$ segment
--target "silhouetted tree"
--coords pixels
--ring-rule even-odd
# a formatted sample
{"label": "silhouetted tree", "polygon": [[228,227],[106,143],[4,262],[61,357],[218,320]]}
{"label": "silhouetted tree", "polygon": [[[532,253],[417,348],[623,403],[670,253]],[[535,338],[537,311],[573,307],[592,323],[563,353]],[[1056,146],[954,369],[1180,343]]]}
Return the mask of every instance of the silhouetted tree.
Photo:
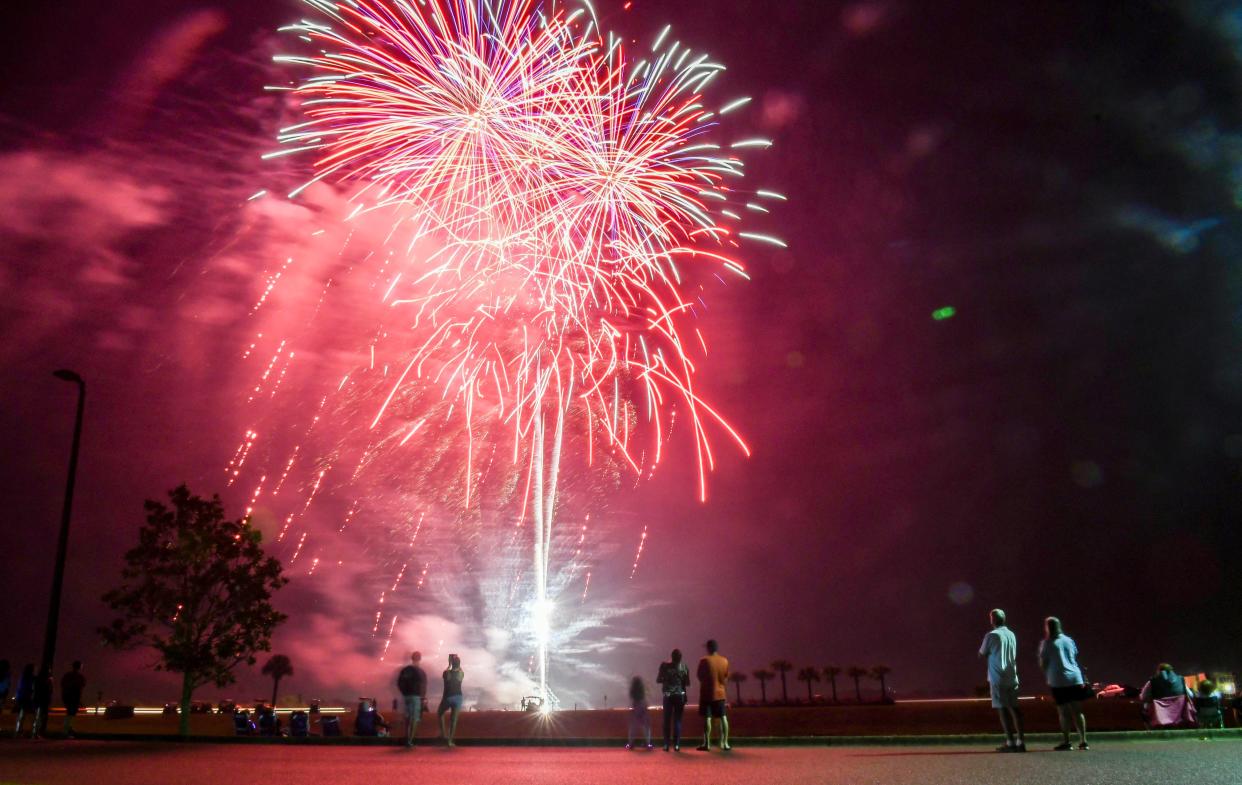
{"label": "silhouetted tree", "polygon": [[794,668],[793,664],[787,660],[779,659],[772,662],[770,666],[774,671],[780,675],[782,690],[783,702],[788,704],[786,674]]}
{"label": "silhouetted tree", "polygon": [[891,671],[890,667],[883,665],[876,665],[871,668],[870,672],[870,676],[876,679],[880,682],[881,692],[881,700],[888,700],[888,694],[886,684],[886,677]]}
{"label": "silhouetted tree", "polygon": [[862,702],[860,679],[868,675],[868,669],[858,666],[850,666],[846,671],[846,675],[854,680],[856,691],[856,696],[859,703]]}
{"label": "silhouetted tree", "polygon": [[276,654],[271,657],[262,668],[261,673],[273,678],[274,682],[271,706],[275,708],[277,700],[279,682],[283,678],[294,675],[294,671],[289,657],[282,654]]}
{"label": "silhouetted tree", "polygon": [[759,669],[752,672],[752,676],[760,682],[762,701],[766,705],[766,682],[775,676],[774,672],[764,669]]}
{"label": "silhouetted tree", "polygon": [[798,680],[805,681],[808,689],[808,703],[814,703],[813,683],[820,680],[818,669],[813,667],[804,667],[798,671],[797,676]]}
{"label": "silhouetted tree", "polygon": [[834,665],[830,665],[823,668],[823,676],[831,683],[832,699],[834,703],[839,703],[836,682],[836,677],[842,673],[842,667]]}
{"label": "silhouetted tree", "polygon": [[738,704],[742,704],[742,699],[740,690],[741,684],[747,680],[747,675],[742,672],[735,672],[730,674],[729,679],[735,686]]}
{"label": "silhouetted tree", "polygon": [[102,599],[120,616],[99,631],[107,645],[124,649],[148,645],[159,653],[155,668],[182,674],[180,733],[188,736],[191,697],[195,689],[210,682],[222,687],[236,680],[232,669],[242,663],[255,664],[257,651],[270,651],[271,632],[288,617],[272,608],[271,594],[286,584],[279,561],[263,553],[260,532],[246,519],[227,521],[218,495],[207,500],[192,495],[184,484],[169,493],[171,508],[156,500],[145,501],[146,523],[138,530],[139,544],[125,554],[121,585],[105,594]]}

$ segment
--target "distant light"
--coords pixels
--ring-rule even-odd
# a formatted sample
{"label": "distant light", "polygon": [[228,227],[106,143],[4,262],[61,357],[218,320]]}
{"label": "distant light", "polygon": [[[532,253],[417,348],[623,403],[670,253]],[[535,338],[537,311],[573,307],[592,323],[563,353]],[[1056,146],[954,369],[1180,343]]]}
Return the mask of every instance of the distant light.
{"label": "distant light", "polygon": [[956,313],[956,308],[950,305],[935,309],[932,313],[932,318],[936,321],[942,321],[953,317]]}

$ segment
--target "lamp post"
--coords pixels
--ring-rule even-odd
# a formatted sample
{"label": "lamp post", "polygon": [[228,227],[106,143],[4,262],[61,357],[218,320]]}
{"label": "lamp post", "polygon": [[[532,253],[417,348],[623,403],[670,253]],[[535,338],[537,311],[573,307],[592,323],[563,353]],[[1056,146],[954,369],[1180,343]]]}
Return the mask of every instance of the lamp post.
{"label": "lamp post", "polygon": [[52,373],[56,378],[78,384],[78,399],[74,431],[55,562],[42,655],[38,675],[46,689],[45,703],[39,707],[40,726],[37,730],[41,733],[46,726],[48,709],[51,698],[51,690],[46,681],[51,679],[58,629],[58,622],[66,559],[71,512],[83,419],[85,394],[85,384],[81,376],[70,370],[61,369]]}

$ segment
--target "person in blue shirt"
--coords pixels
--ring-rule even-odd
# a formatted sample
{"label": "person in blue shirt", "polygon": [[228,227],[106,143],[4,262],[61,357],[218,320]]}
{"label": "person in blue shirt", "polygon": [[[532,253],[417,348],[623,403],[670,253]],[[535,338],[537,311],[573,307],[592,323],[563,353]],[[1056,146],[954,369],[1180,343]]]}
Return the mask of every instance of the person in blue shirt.
{"label": "person in blue shirt", "polygon": [[1064,741],[1053,749],[1060,751],[1068,751],[1073,749],[1070,739],[1071,726],[1077,731],[1079,739],[1078,750],[1089,750],[1086,735],[1086,725],[1081,702],[1092,695],[1091,688],[1085,684],[1081,669],[1077,662],[1078,650],[1074,641],[1062,632],[1062,624],[1058,618],[1050,616],[1045,621],[1046,637],[1041,641],[1038,651],[1038,660],[1057,707]]}

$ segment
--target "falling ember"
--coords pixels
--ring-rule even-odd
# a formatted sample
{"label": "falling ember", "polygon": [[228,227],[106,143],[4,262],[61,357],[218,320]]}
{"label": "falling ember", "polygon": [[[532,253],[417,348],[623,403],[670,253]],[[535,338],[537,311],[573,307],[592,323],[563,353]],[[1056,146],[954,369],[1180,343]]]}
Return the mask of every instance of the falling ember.
{"label": "falling ember", "polygon": [[398,620],[398,616],[394,613],[388,632],[382,652],[380,657],[380,661],[383,662],[390,647],[395,626]]}
{"label": "falling ember", "polygon": [[318,566],[320,562],[320,557],[315,557],[312,561],[311,566],[307,573],[309,577],[309,575],[313,575]]}
{"label": "falling ember", "polygon": [[303,548],[307,539],[309,533],[304,531],[300,538],[297,546],[290,560],[291,565],[295,563]]}
{"label": "falling ember", "polygon": [[338,531],[338,533],[344,532],[347,527],[358,510],[359,501],[355,500],[351,504]]}
{"label": "falling ember", "polygon": [[589,570],[586,574],[583,591],[581,597],[581,602],[585,602],[587,598],[591,580],[591,573]]}
{"label": "falling ember", "polygon": [[295,446],[291,455],[277,484],[272,491],[272,496],[276,496],[287,478],[296,460],[301,444]]}
{"label": "falling ember", "polygon": [[254,509],[258,499],[261,495],[263,484],[266,479],[266,475],[262,475],[259,480],[250,500],[250,502],[245,512],[245,517],[249,517],[252,513]]}
{"label": "falling ember", "polygon": [[284,539],[292,523],[296,513],[290,513],[287,517],[281,530],[276,539],[277,542],[283,542]]}
{"label": "falling ember", "polygon": [[640,537],[640,538],[633,564],[630,579],[631,581],[635,577],[643,551],[648,534],[648,529],[645,524]]}
{"label": "falling ember", "polygon": [[254,430],[247,430],[240,445],[225,470],[226,474],[229,478],[226,485],[231,487],[236,480],[245,461],[258,435]]}

